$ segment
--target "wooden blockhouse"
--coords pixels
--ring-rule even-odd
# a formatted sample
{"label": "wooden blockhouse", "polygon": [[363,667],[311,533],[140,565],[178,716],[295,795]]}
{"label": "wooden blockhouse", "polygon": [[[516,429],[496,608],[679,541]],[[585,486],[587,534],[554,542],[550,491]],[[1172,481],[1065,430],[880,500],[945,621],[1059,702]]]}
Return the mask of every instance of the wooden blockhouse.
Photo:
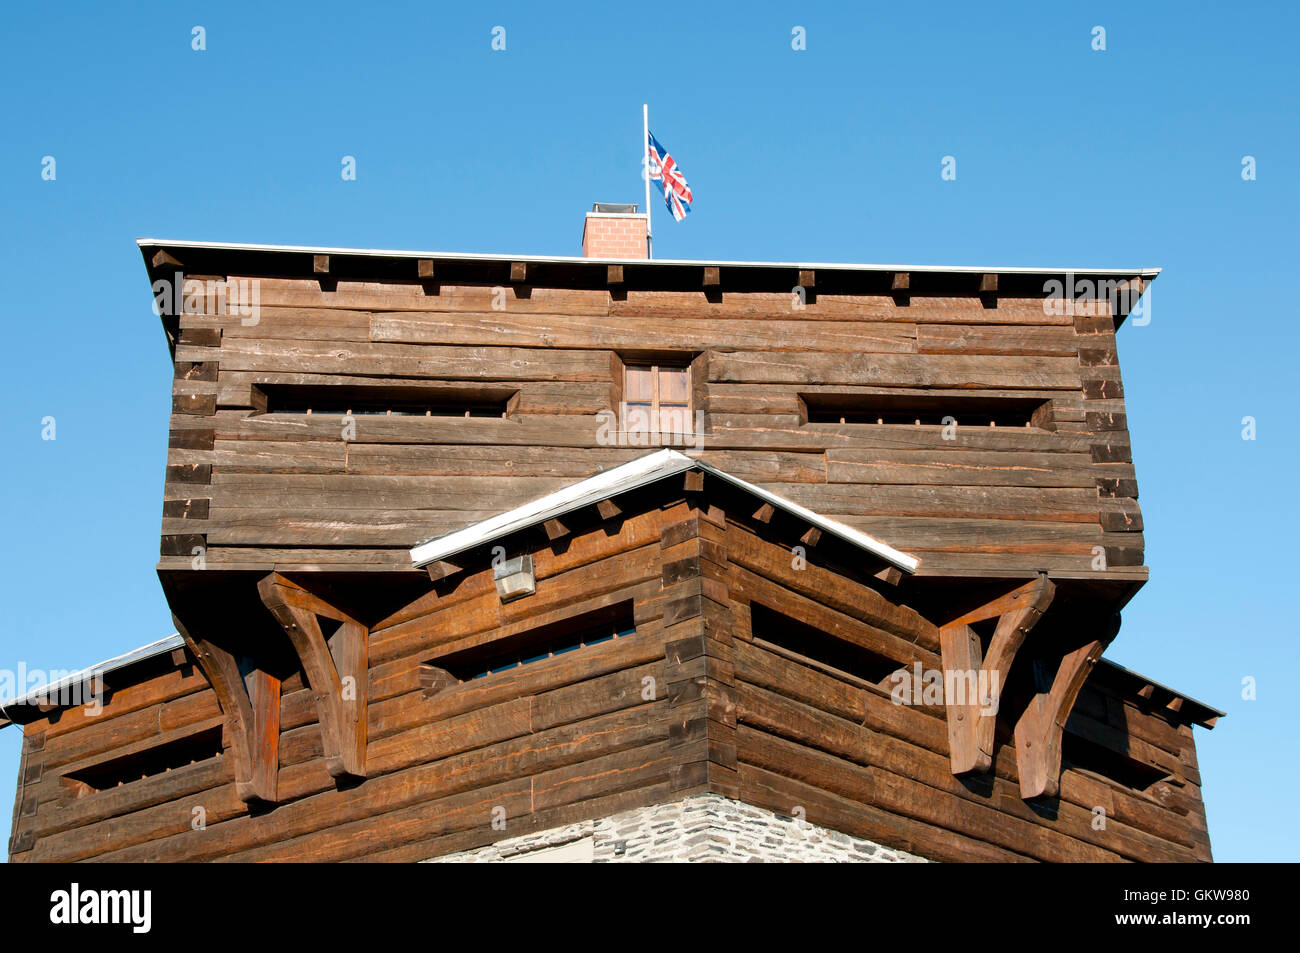
{"label": "wooden blockhouse", "polygon": [[601,257],[607,237],[644,219],[598,211],[588,218],[583,258],[443,254],[143,240],[140,246],[175,367],[158,573],[178,634],[3,706],[25,734],[10,854],[12,861],[427,860],[706,794],[933,861],[1210,861],[1193,732],[1222,713],[1102,658],[1147,571],[1115,334],[1156,272],[744,263]]}

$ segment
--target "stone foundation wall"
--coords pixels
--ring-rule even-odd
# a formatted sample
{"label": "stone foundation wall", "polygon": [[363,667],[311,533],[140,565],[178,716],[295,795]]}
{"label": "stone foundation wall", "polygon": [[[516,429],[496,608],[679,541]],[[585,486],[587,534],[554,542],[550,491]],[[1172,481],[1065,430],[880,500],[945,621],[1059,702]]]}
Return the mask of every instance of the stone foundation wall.
{"label": "stone foundation wall", "polygon": [[706,794],[508,839],[484,847],[435,858],[428,862],[736,862],[926,862],[917,856],[714,794]]}

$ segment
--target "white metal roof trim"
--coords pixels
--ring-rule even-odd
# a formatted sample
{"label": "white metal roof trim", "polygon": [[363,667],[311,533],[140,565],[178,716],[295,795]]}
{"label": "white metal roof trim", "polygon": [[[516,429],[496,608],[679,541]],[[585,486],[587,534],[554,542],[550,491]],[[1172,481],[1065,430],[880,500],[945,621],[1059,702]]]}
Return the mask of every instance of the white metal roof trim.
{"label": "white metal roof trim", "polygon": [[516,254],[457,253],[449,252],[220,242],[141,238],[136,240],[139,247],[162,247],[346,255],[365,257],[429,258],[472,261],[514,261],[544,263],[610,262],[637,265],[716,266],[826,270],[931,273],[1066,274],[1156,277],[1161,271],[1159,267],[1132,268],[981,266],[947,266],[941,265],[842,263],[659,259],[612,259],[577,256],[559,256]]}
{"label": "white metal roof trim", "polygon": [[573,484],[514,509],[445,535],[420,543],[410,551],[413,564],[417,568],[505,536],[516,531],[621,493],[625,493],[674,474],[697,468],[709,473],[809,522],[819,528],[872,553],[909,572],[914,572],[920,563],[918,559],[853,528],[833,520],[700,461],[670,449],[655,452]]}

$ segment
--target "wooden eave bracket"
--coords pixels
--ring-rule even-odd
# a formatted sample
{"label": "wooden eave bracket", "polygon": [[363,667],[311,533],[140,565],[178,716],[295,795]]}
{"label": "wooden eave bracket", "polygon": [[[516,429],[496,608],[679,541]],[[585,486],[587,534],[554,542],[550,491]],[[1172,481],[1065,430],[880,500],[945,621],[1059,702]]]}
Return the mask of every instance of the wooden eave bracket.
{"label": "wooden eave bracket", "polygon": [[906,306],[910,304],[910,272],[895,272],[891,280],[891,294],[897,306]]}
{"label": "wooden eave bracket", "polygon": [[1047,692],[1039,692],[1030,702],[1015,727],[1014,734],[1022,798],[1049,797],[1059,794],[1062,733],[1081,688],[1104,651],[1118,632],[1120,619],[1118,612],[1102,638],[1091,641],[1064,655],[1061,659],[1051,685]]}
{"label": "wooden eave bracket", "polygon": [[[365,778],[366,706],[368,668],[368,628],[359,622],[277,573],[271,573],[259,582],[258,589],[262,600],[289,636],[312,691],[320,722],[327,770],[336,779]],[[341,623],[328,641],[320,629],[320,617]]]}
{"label": "wooden eave bracket", "polygon": [[[1051,602],[1056,588],[1044,574],[1037,579],[950,622],[939,629],[946,696],[949,685],[966,687],[968,694],[987,694],[989,698],[945,697],[952,773],[985,772],[992,766],[996,720],[1000,697],[1016,654]],[[979,637],[971,627],[975,623],[994,618],[998,619],[987,653],[983,652]]]}
{"label": "wooden eave bracket", "polygon": [[463,566],[459,563],[444,559],[429,563],[425,568],[429,577],[432,582],[437,582],[462,570]]}
{"label": "wooden eave bracket", "polygon": [[985,307],[996,307],[998,295],[998,275],[995,273],[983,274],[980,282],[979,293],[982,301]]}
{"label": "wooden eave bracket", "polygon": [[216,693],[226,721],[226,731],[233,759],[237,796],[245,803],[262,802],[273,803],[277,800],[278,746],[280,727],[280,680],[260,669],[243,664],[230,652],[206,639],[195,637],[179,618],[173,614],[174,626],[184,639],[189,653],[195,660]]}
{"label": "wooden eave bracket", "polygon": [[548,541],[554,542],[570,535],[572,529],[558,517],[554,517],[545,521],[542,525]]}

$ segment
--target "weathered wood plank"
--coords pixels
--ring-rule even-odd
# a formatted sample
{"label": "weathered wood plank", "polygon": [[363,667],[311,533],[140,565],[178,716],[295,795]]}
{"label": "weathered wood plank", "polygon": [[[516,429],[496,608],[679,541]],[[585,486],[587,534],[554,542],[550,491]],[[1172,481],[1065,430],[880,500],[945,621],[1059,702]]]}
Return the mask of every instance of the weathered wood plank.
{"label": "weathered wood plank", "polygon": [[715,320],[697,317],[618,316],[597,318],[571,315],[512,315],[498,312],[480,315],[457,314],[453,319],[439,315],[375,315],[371,323],[371,340],[378,342],[478,346],[486,345],[561,348],[672,348],[692,350],[722,348],[773,351],[799,351],[895,353],[916,353],[916,327],[902,322],[833,322],[771,319],[759,321],[729,321],[721,325]]}
{"label": "weathered wood plank", "polygon": [[1019,357],[954,355],[832,354],[775,353],[754,351],[715,354],[709,365],[711,381],[744,383],[753,382],[965,388],[1047,389],[1076,390],[1081,386],[1077,359],[1065,357]]}

